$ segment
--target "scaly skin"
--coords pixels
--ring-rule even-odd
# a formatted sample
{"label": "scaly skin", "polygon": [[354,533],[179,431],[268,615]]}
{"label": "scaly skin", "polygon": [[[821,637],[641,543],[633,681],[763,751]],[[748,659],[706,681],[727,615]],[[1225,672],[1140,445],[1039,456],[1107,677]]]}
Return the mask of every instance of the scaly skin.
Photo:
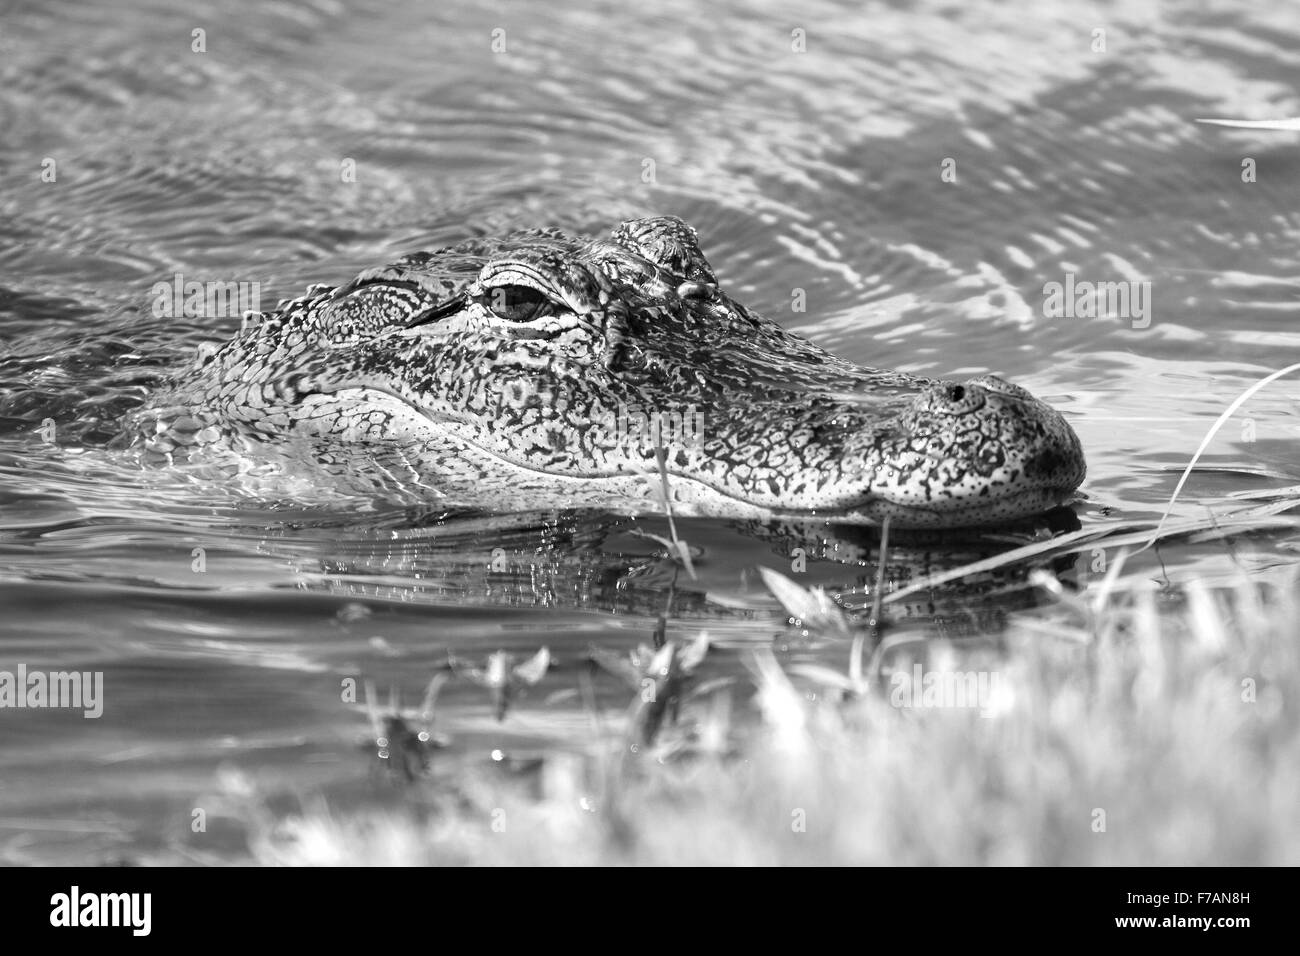
{"label": "scaly skin", "polygon": [[[581,240],[547,229],[407,256],[337,288],[315,287],[180,373],[145,412],[148,448],[169,455],[204,444],[304,449],[340,481],[377,493],[504,511],[554,507],[593,507],[628,513],[661,511],[662,482],[654,442],[633,430],[639,413],[664,417],[664,463],[674,514],[748,518],[832,516],[838,521],[876,523],[888,515],[900,527],[948,527],[990,524],[1032,515],[1069,498],[1086,470],[1078,439],[1060,415],[1025,391],[990,375],[955,384],[849,364],[754,313],[719,290],[692,229],[676,218],[625,221],[607,239]],[[680,421],[699,430],[670,432]]]}

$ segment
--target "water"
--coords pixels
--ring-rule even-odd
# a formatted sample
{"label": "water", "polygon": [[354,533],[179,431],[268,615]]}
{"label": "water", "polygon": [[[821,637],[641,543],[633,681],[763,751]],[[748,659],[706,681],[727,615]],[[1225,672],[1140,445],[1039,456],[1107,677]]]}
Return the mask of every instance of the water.
{"label": "water", "polygon": [[[466,680],[448,684],[439,713],[455,763],[500,750],[515,758],[580,740],[587,724],[574,692],[587,648],[630,649],[661,631],[687,640],[705,627],[721,650],[705,668],[736,675],[744,647],[793,639],[755,570],[790,565],[773,547],[721,522],[685,522],[682,535],[702,552],[692,581],[636,530],[667,534],[662,520],[615,526],[584,515],[468,523],[350,503],[257,504],[194,476],[130,467],[107,447],[119,421],[170,364],[235,330],[239,319],[155,318],[151,287],[174,279],[259,282],[263,306],[410,251],[522,225],[601,233],[623,217],[675,213],[695,225],[722,283],[740,300],[856,362],[946,377],[1000,373],[1062,409],[1081,436],[1091,469],[1078,515],[1085,526],[1157,517],[1208,424],[1247,386],[1295,356],[1300,218],[1289,201],[1300,162],[1296,133],[1230,131],[1192,123],[1199,116],[1258,118],[1300,115],[1295,87],[1300,11],[1239,3],[1005,4],[658,4],[638,11],[619,4],[321,3],[6,3],[0,16],[0,556],[0,668],[103,670],[106,711],[97,721],[64,711],[4,711],[0,744],[0,861],[173,859],[191,840],[191,809],[211,803],[222,773],[236,767],[270,792],[371,800],[364,711],[343,701],[349,679],[413,704],[448,657],[475,664],[500,647],[523,657],[547,644],[558,666],[500,725],[484,692]],[[1297,385],[1286,378],[1250,401],[1213,443],[1174,513],[1201,517],[1232,493],[1296,483]],[[1047,316],[1045,285],[1073,281],[1151,283],[1146,315]],[[1287,560],[1283,540],[1265,537],[1232,554],[1212,544],[1164,554],[1169,572],[1215,573]],[[862,605],[870,569],[814,560],[800,581],[843,586]],[[944,628],[982,619],[981,597],[939,608]],[[621,685],[597,681],[600,701],[621,707]]]}

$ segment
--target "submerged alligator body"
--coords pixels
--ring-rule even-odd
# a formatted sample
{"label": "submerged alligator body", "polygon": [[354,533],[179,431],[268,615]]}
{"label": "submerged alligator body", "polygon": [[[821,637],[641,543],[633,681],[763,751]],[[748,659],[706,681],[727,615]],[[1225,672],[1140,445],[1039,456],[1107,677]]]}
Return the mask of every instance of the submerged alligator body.
{"label": "submerged alligator body", "polygon": [[988,525],[1038,513],[1069,498],[1085,475],[1079,440],[1058,413],[1022,389],[989,375],[957,383],[852,365],[747,309],[721,290],[690,226],[672,217],[625,221],[607,237],[590,241],[543,229],[412,254],[336,288],[318,287],[250,323],[236,338],[183,369],[139,416],[143,448],[173,459],[223,447],[254,458],[270,449],[294,449],[344,482],[405,498],[496,510],[591,507],[626,513],[662,511],[665,493],[675,514],[753,519],[823,517],[874,524],[888,516],[900,528]]}

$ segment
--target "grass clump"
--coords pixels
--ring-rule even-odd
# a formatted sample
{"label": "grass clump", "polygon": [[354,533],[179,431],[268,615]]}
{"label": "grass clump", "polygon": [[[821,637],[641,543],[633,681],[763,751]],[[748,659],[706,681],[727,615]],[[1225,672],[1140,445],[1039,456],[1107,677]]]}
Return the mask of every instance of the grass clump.
{"label": "grass clump", "polygon": [[[1297,594],[1293,578],[1212,591],[1194,582],[1179,590],[1112,575],[1092,594],[1077,598],[1042,580],[1060,599],[1050,612],[1018,617],[1000,643],[937,644],[899,634],[887,639],[849,681],[759,650],[749,661],[754,686],[698,695],[650,741],[625,713],[595,713],[586,750],[548,754],[524,775],[463,768],[425,781],[420,799],[339,814],[324,808],[258,819],[249,837],[254,860],[269,864],[1105,864],[1295,864],[1300,861],[1300,659]],[[853,638],[841,638],[846,667]]]}

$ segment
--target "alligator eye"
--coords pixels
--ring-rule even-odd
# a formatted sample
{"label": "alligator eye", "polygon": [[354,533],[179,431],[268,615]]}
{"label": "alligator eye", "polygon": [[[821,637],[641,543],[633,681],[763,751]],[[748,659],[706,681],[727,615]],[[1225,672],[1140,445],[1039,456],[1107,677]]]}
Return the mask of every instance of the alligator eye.
{"label": "alligator eye", "polygon": [[550,299],[539,291],[528,286],[518,285],[508,285],[491,288],[486,292],[485,301],[487,306],[495,315],[504,320],[514,322],[526,322],[546,314],[551,304]]}

